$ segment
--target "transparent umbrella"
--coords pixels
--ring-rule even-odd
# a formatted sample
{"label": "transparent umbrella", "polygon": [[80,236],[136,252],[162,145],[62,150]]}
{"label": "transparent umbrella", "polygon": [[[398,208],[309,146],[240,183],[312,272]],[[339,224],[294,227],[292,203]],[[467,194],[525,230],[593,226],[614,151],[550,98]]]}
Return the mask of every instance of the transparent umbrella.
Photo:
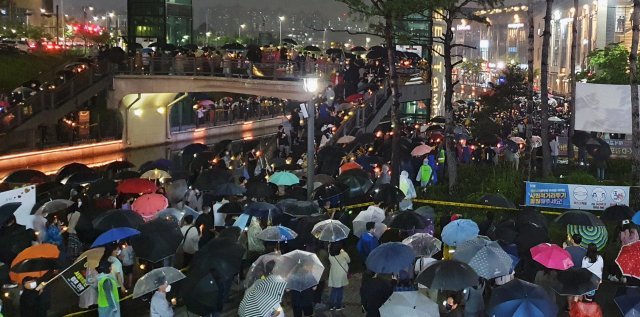
{"label": "transparent umbrella", "polygon": [[266,254],[262,255],[256,259],[247,272],[245,277],[244,284],[246,288],[250,287],[255,281],[270,275],[275,265],[275,261],[282,255],[277,252],[273,252]]}
{"label": "transparent umbrella", "polygon": [[313,253],[298,250],[294,250],[277,258],[275,266],[272,274],[283,278],[287,283],[287,288],[292,290],[301,291],[305,290],[318,284],[319,281],[324,270],[324,267],[318,257]]}
{"label": "transparent umbrella", "polygon": [[417,233],[404,239],[402,243],[407,245],[412,248],[416,255],[430,257],[440,251],[442,246],[442,242],[436,238],[426,233]]}
{"label": "transparent umbrella", "polygon": [[313,236],[322,241],[329,242],[334,242],[346,239],[348,236],[350,229],[339,221],[337,220],[329,219],[316,223],[311,232]]}
{"label": "transparent umbrella", "polygon": [[278,242],[291,240],[295,239],[298,235],[296,232],[289,228],[280,225],[276,226],[270,226],[261,231],[256,237],[261,240],[266,241]]}
{"label": "transparent umbrella", "polygon": [[383,305],[379,310],[381,317],[395,317],[399,316],[408,317],[436,317],[440,316],[438,305],[430,299],[417,291],[405,291],[401,292],[394,292],[388,300]]}
{"label": "transparent umbrella", "polygon": [[382,223],[385,219],[385,215],[383,210],[376,206],[370,206],[365,210],[360,212],[354,219],[352,223],[353,225],[353,233],[356,237],[360,237],[366,230],[366,222],[375,222],[375,228],[374,235],[379,239],[388,227]]}
{"label": "transparent umbrella", "polygon": [[159,287],[166,283],[171,284],[180,280],[184,279],[186,277],[183,273],[176,269],[172,267],[163,267],[161,268],[155,269],[144,275],[137,281],[135,285],[133,294],[133,298],[137,298],[148,293],[155,291]]}

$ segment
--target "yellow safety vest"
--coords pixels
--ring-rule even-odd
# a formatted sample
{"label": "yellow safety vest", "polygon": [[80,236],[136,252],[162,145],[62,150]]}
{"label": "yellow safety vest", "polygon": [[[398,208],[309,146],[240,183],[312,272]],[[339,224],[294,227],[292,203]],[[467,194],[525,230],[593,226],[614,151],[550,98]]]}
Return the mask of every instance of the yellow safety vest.
{"label": "yellow safety vest", "polygon": [[118,283],[113,277],[109,275],[104,275],[98,282],[98,307],[109,307],[109,303],[107,297],[104,287],[104,283],[106,280],[110,280],[112,287],[112,291],[111,289],[113,299],[116,303],[119,302]]}

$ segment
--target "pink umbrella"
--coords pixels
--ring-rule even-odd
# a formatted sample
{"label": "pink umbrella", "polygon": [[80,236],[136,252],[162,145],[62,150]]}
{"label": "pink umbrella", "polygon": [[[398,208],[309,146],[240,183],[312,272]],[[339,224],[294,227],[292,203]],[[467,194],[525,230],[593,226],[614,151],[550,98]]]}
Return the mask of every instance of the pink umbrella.
{"label": "pink umbrella", "polygon": [[202,100],[198,101],[198,103],[200,106],[211,106],[215,104],[213,101],[209,100]]}
{"label": "pink umbrella", "polygon": [[542,243],[538,245],[531,248],[530,251],[533,259],[547,268],[561,270],[565,270],[574,266],[571,256],[567,251],[558,246],[554,244]]}
{"label": "pink umbrella", "polygon": [[141,215],[145,221],[152,220],[156,213],[165,209],[168,207],[168,201],[166,197],[160,194],[147,194],[143,195],[136,199],[132,205],[132,210]]}
{"label": "pink umbrella", "polygon": [[411,151],[411,155],[415,157],[417,157],[425,155],[429,153],[432,149],[430,146],[423,144],[416,147]]}

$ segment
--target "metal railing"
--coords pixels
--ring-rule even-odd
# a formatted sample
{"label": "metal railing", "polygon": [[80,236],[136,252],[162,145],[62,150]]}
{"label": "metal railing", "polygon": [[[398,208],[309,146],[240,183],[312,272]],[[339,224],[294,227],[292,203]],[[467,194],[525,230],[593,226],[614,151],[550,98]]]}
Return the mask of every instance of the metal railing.
{"label": "metal railing", "polygon": [[285,104],[277,103],[269,105],[260,105],[248,107],[239,107],[235,109],[224,109],[220,108],[210,109],[205,111],[200,118],[197,111],[193,111],[188,121],[184,123],[181,117],[176,125],[172,123],[170,128],[172,133],[202,128],[206,128],[256,120],[260,120],[274,118],[285,114]]}

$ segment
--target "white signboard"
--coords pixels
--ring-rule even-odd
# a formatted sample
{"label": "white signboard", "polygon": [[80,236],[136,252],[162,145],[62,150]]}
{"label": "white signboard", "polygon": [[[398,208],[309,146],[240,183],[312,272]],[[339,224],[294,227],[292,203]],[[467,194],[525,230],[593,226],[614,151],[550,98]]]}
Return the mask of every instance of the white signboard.
{"label": "white signboard", "polygon": [[0,193],[0,206],[7,203],[18,202],[23,203],[14,214],[18,223],[27,227],[28,228],[33,228],[33,216],[31,215],[31,211],[34,206],[36,202],[36,191],[35,186],[28,186],[17,189],[1,192]]}
{"label": "white signboard", "polygon": [[576,98],[575,129],[577,130],[612,133],[631,133],[631,110],[630,85],[612,85],[598,84],[576,83]]}

